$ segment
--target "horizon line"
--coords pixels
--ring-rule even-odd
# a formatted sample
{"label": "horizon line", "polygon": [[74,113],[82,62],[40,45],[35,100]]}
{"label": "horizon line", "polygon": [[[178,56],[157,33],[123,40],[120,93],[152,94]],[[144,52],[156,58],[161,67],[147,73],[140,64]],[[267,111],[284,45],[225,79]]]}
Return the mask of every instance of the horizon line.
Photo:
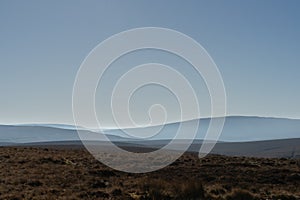
{"label": "horizon line", "polygon": [[[197,118],[180,121],[171,121],[164,124],[160,124],[147,126],[148,125],[143,126],[133,127],[123,127],[122,129],[141,128],[145,128],[149,127],[160,126],[169,124],[180,123],[196,120],[202,120],[213,119],[222,118],[239,117],[258,118],[280,119],[293,120],[300,120],[300,118],[296,118],[279,116],[267,116],[249,115],[226,115],[228,116],[224,116],[208,117],[209,116]],[[97,129],[101,130],[105,130],[120,129],[117,127],[102,127],[102,129],[100,129],[98,128],[100,127],[89,128],[78,126],[75,124],[68,123],[54,122],[23,122],[21,123],[0,123],[0,125],[15,126],[20,126],[25,125],[23,126],[34,125],[58,125],[73,126],[79,128],[83,128],[92,130],[97,130]]]}

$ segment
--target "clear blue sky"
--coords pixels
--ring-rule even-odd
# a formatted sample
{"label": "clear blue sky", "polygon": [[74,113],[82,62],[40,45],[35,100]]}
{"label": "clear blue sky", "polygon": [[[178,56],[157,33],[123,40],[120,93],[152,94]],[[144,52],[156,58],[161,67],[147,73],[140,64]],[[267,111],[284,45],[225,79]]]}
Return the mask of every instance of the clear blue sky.
{"label": "clear blue sky", "polygon": [[257,1],[153,1],[49,1],[16,1],[2,0],[0,4],[0,123],[73,123],[72,114],[72,88],[76,73],[85,56],[100,42],[113,34],[132,28],[148,26],[156,26],[174,29],[189,35],[205,47],[218,66],[223,77],[227,92],[228,102],[228,115],[251,115],[300,118],[300,11],[300,1],[279,1],[275,0]]}

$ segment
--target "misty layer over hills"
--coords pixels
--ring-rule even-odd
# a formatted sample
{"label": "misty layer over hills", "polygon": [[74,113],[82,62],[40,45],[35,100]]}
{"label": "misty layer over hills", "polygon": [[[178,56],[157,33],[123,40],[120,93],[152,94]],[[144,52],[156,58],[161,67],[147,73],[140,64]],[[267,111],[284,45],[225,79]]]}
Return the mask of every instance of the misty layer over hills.
{"label": "misty layer over hills", "polygon": [[[227,155],[247,156],[268,157],[300,157],[300,120],[294,119],[271,118],[253,117],[246,117],[237,116],[233,117],[227,117],[225,123],[224,128],[218,142],[211,153]],[[60,145],[67,146],[82,146],[80,139],[83,135],[92,136],[96,136],[104,133],[108,139],[119,146],[135,147],[140,148],[160,148],[168,144],[175,135],[180,123],[173,123],[165,125],[157,135],[146,140],[129,138],[122,130],[114,129],[109,129],[98,131],[85,130],[80,127],[77,129],[81,130],[81,137],[79,137],[75,126],[59,124],[34,124],[12,125],[0,125],[0,146],[13,146],[17,145],[42,146]],[[192,152],[198,152],[211,119],[201,119],[199,123],[200,125],[195,139],[188,149]],[[138,128],[134,129],[134,133],[156,131],[159,127],[148,127],[144,128]],[[176,143],[179,150],[188,138],[179,138]],[[193,120],[184,122],[188,126],[194,124]],[[101,141],[96,144],[107,145],[107,142]]]}
{"label": "misty layer over hills", "polygon": [[[300,138],[300,120],[296,119],[273,118],[253,117],[231,116],[233,117],[227,117],[219,141],[237,142],[240,141],[254,141],[279,139],[296,138]],[[59,124],[27,124],[23,125],[0,125],[0,143],[29,143],[38,142],[61,141],[73,141],[80,140],[75,126]],[[174,138],[180,124],[179,122],[176,123],[166,124],[157,135],[150,138],[150,140],[166,140]],[[120,141],[131,140],[129,135],[128,135],[121,130],[115,129],[108,129],[100,131],[107,135],[112,140]],[[204,138],[210,121],[210,119],[206,118],[204,119],[200,119],[196,139],[200,140]],[[139,132],[154,132],[160,127],[147,127],[145,128],[135,128],[134,132],[137,136]],[[102,134],[97,131],[85,130],[85,134]],[[186,121],[185,123],[189,128],[189,122],[191,125],[193,121]],[[188,138],[179,138],[182,139],[190,139]]]}
{"label": "misty layer over hills", "polygon": [[[223,130],[219,139],[219,141],[228,141],[232,142],[243,141],[249,141],[270,140],[274,139],[295,138],[300,138],[300,120],[296,119],[275,118],[255,117],[231,116],[233,117],[226,117],[226,119]],[[156,140],[167,139],[174,138],[180,124],[181,123],[172,123],[164,126],[160,133],[150,139]],[[203,139],[207,131],[210,122],[210,118],[199,119],[199,125],[196,137],[196,139]],[[127,135],[121,130],[116,129],[114,130],[105,130],[104,133],[116,135],[126,137]],[[146,128],[135,128],[133,133],[138,132],[147,131],[151,132],[151,129],[156,130],[158,127],[148,127]],[[183,123],[192,125],[194,120],[192,121],[181,122]]]}

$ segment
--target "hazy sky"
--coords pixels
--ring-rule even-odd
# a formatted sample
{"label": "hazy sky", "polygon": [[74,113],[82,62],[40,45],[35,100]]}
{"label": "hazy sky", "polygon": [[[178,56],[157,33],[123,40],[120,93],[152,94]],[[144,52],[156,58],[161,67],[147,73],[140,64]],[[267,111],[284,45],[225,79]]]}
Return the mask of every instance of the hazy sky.
{"label": "hazy sky", "polygon": [[202,1],[139,1],[29,1],[4,1],[0,2],[0,123],[4,124],[17,123],[73,123],[72,114],[72,87],[79,66],[88,53],[100,42],[112,35],[125,30],[138,27],[153,26],[175,29],[188,35],[200,43],[210,54],[218,66],[223,77],[227,93],[228,103],[228,115],[250,115],[300,118],[300,22],[299,1]]}

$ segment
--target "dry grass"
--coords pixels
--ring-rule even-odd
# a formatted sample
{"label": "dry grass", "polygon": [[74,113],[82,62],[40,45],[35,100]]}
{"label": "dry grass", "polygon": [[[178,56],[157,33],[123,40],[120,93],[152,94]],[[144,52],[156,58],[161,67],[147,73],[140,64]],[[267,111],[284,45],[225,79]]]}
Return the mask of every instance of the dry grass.
{"label": "dry grass", "polygon": [[129,174],[113,170],[105,166],[93,158],[89,153],[82,149],[75,149],[8,147],[0,147],[0,199],[116,199],[130,199],[145,200],[168,199],[191,199],[239,200],[272,199],[291,200],[300,198],[300,171],[299,160],[287,159],[266,159],[239,157],[229,157],[212,155],[200,160],[193,154],[185,154],[173,164],[159,171],[145,174]]}

